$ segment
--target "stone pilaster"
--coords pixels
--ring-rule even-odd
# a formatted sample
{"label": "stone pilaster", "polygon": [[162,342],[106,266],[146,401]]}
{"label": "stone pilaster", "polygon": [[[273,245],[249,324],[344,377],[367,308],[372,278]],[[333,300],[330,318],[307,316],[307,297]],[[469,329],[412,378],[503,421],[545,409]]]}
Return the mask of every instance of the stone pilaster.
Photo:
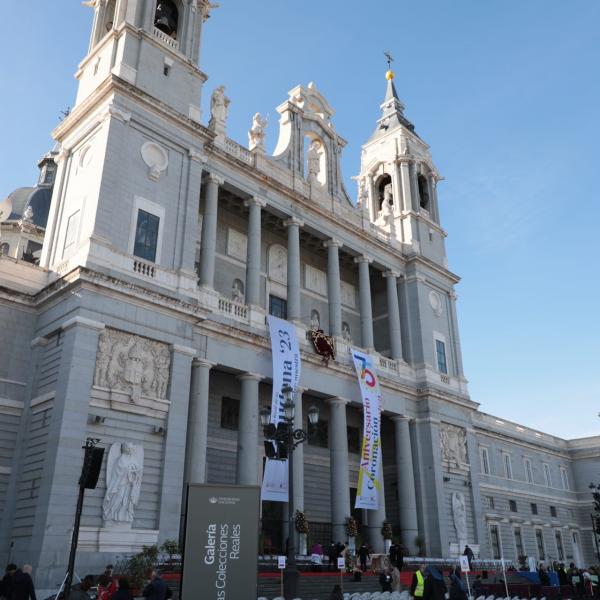
{"label": "stone pilaster", "polygon": [[245,291],[246,303],[249,305],[260,305],[260,272],[261,250],[261,212],[266,203],[265,201],[257,197],[253,197],[245,202],[249,210],[249,215],[247,235],[246,290]]}

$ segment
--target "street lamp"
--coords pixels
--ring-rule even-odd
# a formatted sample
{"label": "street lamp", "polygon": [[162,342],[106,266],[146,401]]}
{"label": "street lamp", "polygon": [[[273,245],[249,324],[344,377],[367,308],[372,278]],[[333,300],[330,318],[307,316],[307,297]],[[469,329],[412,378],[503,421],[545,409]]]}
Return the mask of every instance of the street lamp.
{"label": "street lamp", "polygon": [[[296,597],[298,573],[295,556],[295,531],[293,497],[293,453],[296,447],[307,440],[309,434],[302,429],[294,429],[293,424],[295,412],[295,404],[293,396],[293,389],[288,384],[281,389],[284,401],[283,406],[283,420],[276,425],[271,422],[271,410],[267,407],[263,407],[260,411],[260,418],[265,438],[265,446],[268,458],[282,460],[288,459],[288,543],[286,567],[284,571],[284,595],[287,600],[291,600]],[[308,411],[308,420],[311,425],[318,424],[318,407],[312,406]],[[273,442],[277,443],[275,448]]]}

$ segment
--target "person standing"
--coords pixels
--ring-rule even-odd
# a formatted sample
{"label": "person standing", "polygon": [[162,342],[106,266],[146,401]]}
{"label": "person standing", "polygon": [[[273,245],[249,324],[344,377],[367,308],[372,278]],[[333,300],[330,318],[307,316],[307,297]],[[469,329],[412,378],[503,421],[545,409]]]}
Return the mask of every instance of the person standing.
{"label": "person standing", "polygon": [[133,600],[133,596],[131,595],[130,590],[129,581],[125,578],[120,578],[118,581],[118,587],[116,591],[111,595],[110,600]]}
{"label": "person standing", "polygon": [[435,567],[429,566],[426,570],[426,574],[423,597],[423,600],[445,600],[447,589],[443,576]]}
{"label": "person standing", "polygon": [[143,597],[149,600],[165,600],[171,597],[172,594],[166,583],[163,581],[158,570],[154,569],[152,572],[150,581],[144,589],[142,593]]}
{"label": "person standing", "polygon": [[469,565],[469,569],[472,570],[472,562],[474,559],[474,554],[471,548],[467,545],[466,544],[463,553],[463,555],[467,557]]}
{"label": "person standing", "polygon": [[71,592],[69,596],[69,600],[90,600],[91,596],[89,595],[89,591],[93,585],[94,581],[94,575],[86,575],[82,581],[78,584],[72,587]]}
{"label": "person standing", "polygon": [[6,568],[5,573],[0,583],[0,599],[9,599],[11,595],[12,591],[12,584],[14,575],[17,570],[17,565],[13,563],[9,563]]}
{"label": "person standing", "polygon": [[36,600],[35,591],[33,581],[31,576],[32,572],[32,566],[28,564],[24,565],[22,570],[17,570],[14,575],[12,581],[12,594],[9,596],[10,600]]}
{"label": "person standing", "polygon": [[392,577],[388,569],[382,571],[379,578],[379,582],[381,586],[383,592],[388,591],[392,592]]}
{"label": "person standing", "polygon": [[392,581],[391,584],[391,592],[396,591],[400,592],[401,590],[400,572],[397,566],[393,566],[391,572]]}
{"label": "person standing", "polygon": [[343,600],[343,594],[341,590],[341,586],[339,584],[335,584],[329,598],[329,600]]}
{"label": "person standing", "polygon": [[361,570],[366,573],[367,567],[367,560],[370,556],[370,552],[368,547],[363,543],[358,551],[359,560],[360,558]]}
{"label": "person standing", "polygon": [[427,568],[425,564],[422,564],[416,572],[414,573],[409,591],[409,595],[417,599],[423,598],[425,585],[425,579],[427,571]]}

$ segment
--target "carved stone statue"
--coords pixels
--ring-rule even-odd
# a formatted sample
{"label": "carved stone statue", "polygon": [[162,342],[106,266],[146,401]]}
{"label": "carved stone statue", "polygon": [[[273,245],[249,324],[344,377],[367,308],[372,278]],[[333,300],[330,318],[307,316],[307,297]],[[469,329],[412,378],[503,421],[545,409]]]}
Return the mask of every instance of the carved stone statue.
{"label": "carved stone statue", "polygon": [[34,214],[31,205],[28,205],[23,213],[22,218],[22,220],[27,222],[31,222]]}
{"label": "carved stone statue", "polygon": [[161,399],[166,398],[169,379],[171,357],[168,347],[164,344],[141,337],[106,328],[99,336],[94,379],[94,386],[102,388],[106,388],[129,394],[132,402],[136,403],[142,396]]}
{"label": "carved stone statue", "polygon": [[226,122],[228,114],[230,99],[225,96],[225,86],[221,85],[214,90],[211,97],[211,106],[210,104],[211,117],[209,121],[208,128],[220,135],[224,135],[225,131]]}
{"label": "carved stone statue", "polygon": [[459,548],[463,548],[467,543],[467,531],[466,508],[465,498],[463,493],[459,492],[452,492],[452,508],[454,527],[456,532]]}
{"label": "carved stone statue", "polygon": [[103,517],[106,527],[125,527],[130,528],[133,521],[134,509],[139,500],[143,470],[144,451],[142,446],[137,446],[131,443],[114,443],[111,447],[108,454],[106,478],[106,491],[103,503]]}
{"label": "carved stone statue", "polygon": [[262,118],[260,113],[256,112],[253,118],[251,129],[248,131],[249,149],[254,150],[264,151],[264,144],[265,132],[268,122],[266,118]]}
{"label": "carved stone statue", "polygon": [[383,200],[381,210],[382,215],[386,220],[392,214],[393,206],[393,202],[392,185],[388,183],[384,188]]}
{"label": "carved stone statue", "polygon": [[466,444],[466,433],[464,429],[447,423],[440,424],[440,440],[442,452],[442,458],[457,467],[468,464]]}
{"label": "carved stone statue", "polygon": [[321,142],[317,140],[313,140],[309,147],[307,154],[308,178],[309,183],[319,184],[320,164]]}
{"label": "carved stone statue", "polygon": [[243,282],[239,279],[234,279],[232,287],[232,300],[239,303],[244,304],[245,302],[245,297],[244,286]]}
{"label": "carved stone statue", "polygon": [[357,206],[359,208],[365,210],[367,209],[367,204],[368,196],[366,182],[364,178],[359,179],[359,184]]}
{"label": "carved stone statue", "polygon": [[313,309],[311,312],[311,329],[315,331],[317,331],[321,329],[320,322],[320,316],[317,310]]}
{"label": "carved stone statue", "polygon": [[349,324],[347,322],[343,322],[342,325],[342,336],[344,340],[348,343],[352,344],[353,342],[352,338]]}

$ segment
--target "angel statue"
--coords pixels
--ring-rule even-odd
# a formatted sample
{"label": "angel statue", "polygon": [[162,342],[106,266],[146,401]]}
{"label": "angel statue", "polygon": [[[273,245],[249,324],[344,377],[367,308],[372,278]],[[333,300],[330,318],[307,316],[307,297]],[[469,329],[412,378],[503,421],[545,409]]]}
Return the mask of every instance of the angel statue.
{"label": "angel statue", "polygon": [[143,469],[144,450],[142,446],[137,446],[128,442],[123,443],[114,443],[110,449],[107,462],[106,491],[103,503],[103,517],[106,526],[113,527],[117,526],[130,528],[133,521],[134,508],[139,501]]}
{"label": "angel statue", "polygon": [[252,150],[256,149],[259,150],[264,151],[264,144],[265,132],[268,122],[266,118],[262,118],[258,111],[253,117],[251,129],[248,131],[249,149]]}

